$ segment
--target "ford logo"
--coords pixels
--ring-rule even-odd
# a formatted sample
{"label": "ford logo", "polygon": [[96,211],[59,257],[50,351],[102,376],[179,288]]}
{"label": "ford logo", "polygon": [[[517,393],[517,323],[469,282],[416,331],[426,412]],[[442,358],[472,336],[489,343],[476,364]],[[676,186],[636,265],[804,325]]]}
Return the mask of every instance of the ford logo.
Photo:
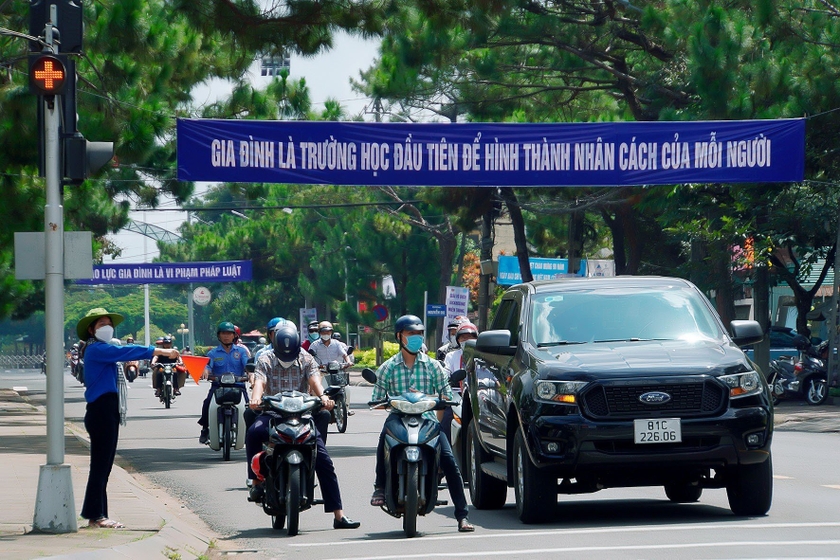
{"label": "ford logo", "polygon": [[646,404],[663,404],[668,402],[671,400],[671,396],[665,392],[655,391],[650,391],[652,392],[647,392],[639,396],[639,401]]}

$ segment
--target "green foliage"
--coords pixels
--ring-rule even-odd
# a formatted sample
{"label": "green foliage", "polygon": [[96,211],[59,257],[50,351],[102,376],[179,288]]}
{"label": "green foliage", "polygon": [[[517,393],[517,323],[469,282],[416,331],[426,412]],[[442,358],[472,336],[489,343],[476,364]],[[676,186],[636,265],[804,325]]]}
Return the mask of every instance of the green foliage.
{"label": "green foliage", "polygon": [[[376,360],[376,349],[368,349],[366,350],[356,350],[353,354],[355,358],[355,367],[361,368],[366,367],[374,369],[377,367]],[[383,361],[388,359],[399,352],[399,346],[396,342],[383,341]]]}

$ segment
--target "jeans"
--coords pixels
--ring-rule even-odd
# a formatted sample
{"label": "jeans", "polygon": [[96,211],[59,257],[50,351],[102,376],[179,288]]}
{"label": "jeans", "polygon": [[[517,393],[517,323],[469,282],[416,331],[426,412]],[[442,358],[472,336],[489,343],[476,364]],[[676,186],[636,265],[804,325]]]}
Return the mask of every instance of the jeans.
{"label": "jeans", "polygon": [[[458,521],[468,516],[468,510],[462,476],[458,467],[448,439],[442,433],[438,438],[440,449],[440,468],[444,473],[455,510],[455,516]],[[375,489],[382,489],[386,488],[386,467],[384,455],[385,437],[385,431],[383,427],[378,443],[376,457],[376,468]],[[432,477],[433,482],[437,484],[437,474]]]}

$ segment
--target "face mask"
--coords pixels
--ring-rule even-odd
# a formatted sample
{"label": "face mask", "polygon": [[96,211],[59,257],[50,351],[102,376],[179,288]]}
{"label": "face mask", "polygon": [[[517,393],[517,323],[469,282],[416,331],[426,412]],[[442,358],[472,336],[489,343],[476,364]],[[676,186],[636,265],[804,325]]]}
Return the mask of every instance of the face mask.
{"label": "face mask", "polygon": [[105,342],[110,342],[113,337],[114,331],[114,326],[106,325],[99,328],[95,331],[95,338],[100,341]]}
{"label": "face mask", "polygon": [[287,368],[292,367],[290,366],[294,364],[294,360],[288,362],[281,360],[278,359],[278,360],[282,367]]}
{"label": "face mask", "polygon": [[312,332],[308,333],[308,339],[312,342],[316,341],[319,337],[319,334],[316,332]]}
{"label": "face mask", "polygon": [[413,354],[418,353],[421,349],[424,342],[424,335],[408,335],[405,346],[408,351]]}
{"label": "face mask", "polygon": [[330,340],[331,340],[331,335],[321,335],[320,337],[322,341],[326,342]]}
{"label": "face mask", "polygon": [[454,334],[450,335],[449,336],[449,343],[453,346],[457,346],[457,342],[456,338]]}

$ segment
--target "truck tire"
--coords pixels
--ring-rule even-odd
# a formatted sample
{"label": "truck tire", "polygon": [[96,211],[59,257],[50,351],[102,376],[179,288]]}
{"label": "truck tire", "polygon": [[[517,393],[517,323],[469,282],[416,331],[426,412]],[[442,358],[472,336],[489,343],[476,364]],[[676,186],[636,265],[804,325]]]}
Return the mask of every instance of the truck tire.
{"label": "truck tire", "polygon": [[516,498],[516,507],[520,520],[526,524],[543,522],[549,519],[555,511],[557,502],[557,478],[544,469],[539,469],[532,463],[527,451],[523,430],[521,426],[517,429],[514,442],[513,461],[514,487]]}
{"label": "truck tire", "polygon": [[478,441],[476,433],[477,429],[475,421],[469,423],[466,432],[469,488],[471,503],[478,509],[499,509],[505,505],[507,496],[507,486],[505,481],[489,476],[481,470],[481,463],[490,459]]}
{"label": "truck tire", "polygon": [[731,511],[738,516],[763,516],[769,511],[772,501],[773,485],[772,470],[772,457],[768,456],[764,462],[756,464],[739,465],[730,468],[727,473],[726,491]]}

